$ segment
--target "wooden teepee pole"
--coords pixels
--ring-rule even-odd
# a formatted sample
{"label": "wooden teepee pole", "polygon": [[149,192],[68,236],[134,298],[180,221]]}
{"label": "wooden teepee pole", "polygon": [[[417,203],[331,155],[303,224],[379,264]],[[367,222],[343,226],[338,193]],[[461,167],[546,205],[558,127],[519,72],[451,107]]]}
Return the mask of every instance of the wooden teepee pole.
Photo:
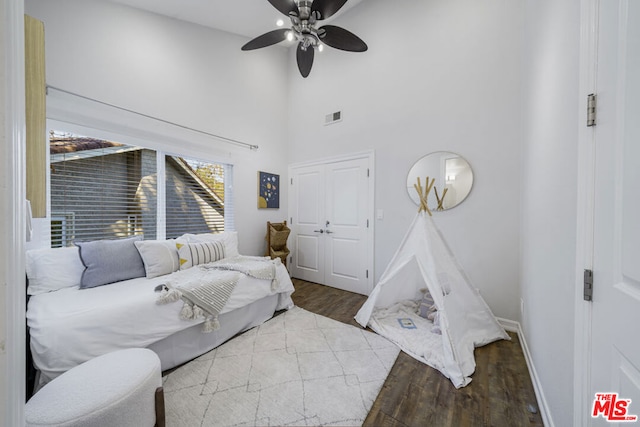
{"label": "wooden teepee pole", "polygon": [[427,175],[426,180],[426,188],[423,190],[421,182],[419,176],[417,179],[417,184],[414,184],[414,187],[418,193],[420,201],[420,205],[419,212],[425,211],[431,216],[433,216],[427,204],[427,199],[430,192],[434,184],[435,179],[431,179],[431,181]]}
{"label": "wooden teepee pole", "polygon": [[437,208],[436,210],[440,211],[444,210],[443,204],[444,200],[444,198],[448,190],[448,188],[444,188],[443,192],[442,197],[439,197],[438,190],[437,192],[437,187],[434,187],[435,194],[437,201]]}

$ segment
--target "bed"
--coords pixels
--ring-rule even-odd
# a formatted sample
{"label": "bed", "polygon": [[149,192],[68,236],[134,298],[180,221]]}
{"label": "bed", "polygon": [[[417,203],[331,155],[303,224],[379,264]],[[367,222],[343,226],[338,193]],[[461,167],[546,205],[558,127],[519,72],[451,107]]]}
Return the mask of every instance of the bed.
{"label": "bed", "polygon": [[[63,250],[53,249],[34,251],[27,254],[27,274],[29,278],[30,297],[27,310],[27,322],[30,332],[30,344],[34,366],[39,372],[38,386],[42,385],[75,366],[102,354],[131,347],[147,347],[155,351],[160,358],[163,370],[173,368],[214,348],[241,332],[258,325],[271,318],[276,310],[288,309],[294,306],[290,296],[294,289],[287,270],[278,260],[274,260],[274,279],[261,279],[238,273],[239,277],[227,301],[217,315],[217,329],[203,333],[204,318],[188,319],[180,318],[184,303],[180,300],[158,305],[160,290],[168,284],[178,285],[202,274],[213,277],[230,272],[202,268],[210,263],[202,262],[164,274],[148,274],[152,269],[151,260],[143,257],[147,275],[84,289],[77,285],[61,287],[58,282],[62,279],[67,285],[79,279],[89,267],[79,266],[74,256],[74,247]],[[233,233],[223,233],[227,235],[196,235],[185,238],[191,243],[204,239],[226,242],[226,253],[237,257],[237,236]],[[165,247],[170,249],[173,242],[168,242]]]}

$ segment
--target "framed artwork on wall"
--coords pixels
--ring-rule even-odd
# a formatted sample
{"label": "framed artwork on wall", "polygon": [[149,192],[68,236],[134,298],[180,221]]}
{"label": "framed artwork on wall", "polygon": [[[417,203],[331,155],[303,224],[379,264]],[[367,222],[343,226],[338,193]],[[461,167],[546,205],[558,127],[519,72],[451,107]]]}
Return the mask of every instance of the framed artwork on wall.
{"label": "framed artwork on wall", "polygon": [[279,209],[279,175],[266,172],[258,171],[258,208],[263,209]]}

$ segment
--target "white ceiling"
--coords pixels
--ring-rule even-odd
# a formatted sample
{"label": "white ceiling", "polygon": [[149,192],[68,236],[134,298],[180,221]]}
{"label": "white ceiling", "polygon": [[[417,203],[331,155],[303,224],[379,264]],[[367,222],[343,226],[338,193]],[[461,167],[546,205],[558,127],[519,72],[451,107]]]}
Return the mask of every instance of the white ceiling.
{"label": "white ceiling", "polygon": [[[266,0],[110,0],[114,2],[189,22],[253,38],[276,28],[276,20],[285,17]],[[337,18],[347,10],[359,4],[362,0],[349,0],[341,10],[331,18]],[[290,22],[285,18],[285,26]]]}

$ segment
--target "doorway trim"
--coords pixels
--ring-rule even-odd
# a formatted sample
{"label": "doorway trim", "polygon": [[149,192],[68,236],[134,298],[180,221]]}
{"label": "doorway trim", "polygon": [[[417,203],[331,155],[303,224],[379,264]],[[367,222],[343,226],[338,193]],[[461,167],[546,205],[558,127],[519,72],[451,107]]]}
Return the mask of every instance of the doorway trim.
{"label": "doorway trim", "polygon": [[[368,236],[370,244],[367,250],[367,268],[369,271],[369,276],[367,282],[369,289],[369,294],[373,289],[374,279],[376,276],[374,259],[375,253],[375,169],[375,150],[367,150],[354,153],[323,158],[308,161],[293,163],[288,166],[288,174],[289,188],[291,188],[291,180],[293,176],[293,170],[297,168],[330,164],[345,161],[360,159],[367,159],[369,164],[369,174],[370,180],[367,211],[369,219]],[[294,210],[293,199],[289,191],[288,204],[288,216],[291,224],[292,213]]]}
{"label": "doorway trim", "polygon": [[24,0],[5,0],[2,6],[4,10],[4,51],[3,64],[6,73],[4,83],[6,92],[4,102],[5,116],[4,137],[8,155],[4,161],[6,185],[2,198],[6,217],[3,225],[6,229],[3,249],[5,253],[4,268],[5,301],[2,315],[6,321],[6,336],[3,350],[5,354],[4,373],[5,379],[3,392],[5,397],[4,418],[6,425],[24,425],[24,406],[26,394],[25,371],[26,347],[26,326],[25,248],[26,210],[25,206],[26,190],[25,177],[26,171],[24,147],[25,133],[24,22]]}
{"label": "doorway trim", "polygon": [[578,113],[579,122],[578,141],[577,215],[576,248],[574,325],[573,418],[574,426],[591,425],[590,408],[590,381],[592,341],[592,304],[583,300],[583,269],[593,269],[593,238],[595,194],[594,190],[595,168],[595,128],[586,126],[587,108],[587,94],[596,93],[597,47],[599,12],[599,0],[580,0],[580,57]]}

